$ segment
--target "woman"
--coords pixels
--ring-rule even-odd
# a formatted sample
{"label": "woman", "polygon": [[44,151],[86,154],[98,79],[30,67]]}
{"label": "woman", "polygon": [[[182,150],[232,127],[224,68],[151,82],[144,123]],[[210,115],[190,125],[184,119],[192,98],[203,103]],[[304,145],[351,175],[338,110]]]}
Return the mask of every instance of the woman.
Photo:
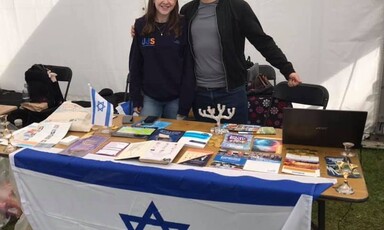
{"label": "woman", "polygon": [[193,72],[193,59],[190,53],[187,40],[187,27],[183,18],[178,14],[179,6],[177,0],[149,0],[146,14],[135,21],[135,36],[132,43],[130,55],[130,94],[134,109],[141,116],[156,116],[173,119],[186,117],[192,105],[195,86],[195,80]]}

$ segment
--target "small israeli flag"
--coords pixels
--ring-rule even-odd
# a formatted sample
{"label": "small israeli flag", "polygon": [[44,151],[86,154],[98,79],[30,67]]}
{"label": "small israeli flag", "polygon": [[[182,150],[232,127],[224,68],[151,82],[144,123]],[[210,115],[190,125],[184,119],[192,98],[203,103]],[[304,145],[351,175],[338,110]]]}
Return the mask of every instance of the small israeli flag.
{"label": "small israeli flag", "polygon": [[116,108],[116,109],[119,114],[128,115],[132,115],[133,111],[133,106],[131,101],[127,101],[125,102],[119,103],[119,104]]}
{"label": "small israeli flag", "polygon": [[90,84],[89,84],[91,100],[92,116],[92,124],[97,125],[105,126],[109,127],[112,126],[113,112],[113,107],[111,103],[110,103],[101,96],[92,88]]}

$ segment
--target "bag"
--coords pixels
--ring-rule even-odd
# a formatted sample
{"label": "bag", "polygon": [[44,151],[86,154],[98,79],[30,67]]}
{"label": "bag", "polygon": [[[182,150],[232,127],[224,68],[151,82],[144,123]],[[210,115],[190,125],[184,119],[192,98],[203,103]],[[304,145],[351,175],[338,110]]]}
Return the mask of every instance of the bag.
{"label": "bag", "polygon": [[260,74],[255,78],[253,79],[248,82],[247,89],[247,94],[250,95],[271,95],[273,92],[274,87],[273,86],[265,75]]}
{"label": "bag", "polygon": [[64,100],[60,87],[57,81],[53,83],[51,79],[50,80],[49,71],[52,75],[52,72],[43,65],[41,64],[35,64],[25,72],[25,81],[27,82],[30,99],[31,102],[38,103],[44,102],[48,103],[48,108],[58,107]]}

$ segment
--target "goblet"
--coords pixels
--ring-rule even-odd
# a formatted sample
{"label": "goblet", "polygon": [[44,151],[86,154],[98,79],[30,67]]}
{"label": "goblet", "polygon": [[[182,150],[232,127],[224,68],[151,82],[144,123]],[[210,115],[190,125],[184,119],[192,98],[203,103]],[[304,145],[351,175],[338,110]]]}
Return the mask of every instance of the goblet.
{"label": "goblet", "polygon": [[344,159],[343,161],[338,161],[336,162],[338,169],[338,170],[343,176],[344,180],[342,184],[337,187],[336,186],[336,191],[340,193],[350,195],[354,193],[354,192],[353,188],[349,185],[348,180],[349,175],[351,175],[353,171],[357,168],[357,165],[353,164],[348,161],[348,159]]}
{"label": "goblet", "polygon": [[352,147],[354,146],[354,143],[350,142],[343,142],[344,150],[342,153],[343,156],[354,157],[355,155],[356,154],[352,151]]}

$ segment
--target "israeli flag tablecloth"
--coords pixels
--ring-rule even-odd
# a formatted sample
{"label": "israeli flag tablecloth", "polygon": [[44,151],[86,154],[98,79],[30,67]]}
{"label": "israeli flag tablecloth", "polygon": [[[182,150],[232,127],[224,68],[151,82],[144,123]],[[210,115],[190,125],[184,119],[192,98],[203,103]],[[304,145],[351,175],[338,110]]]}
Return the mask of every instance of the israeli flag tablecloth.
{"label": "israeli flag tablecloth", "polygon": [[11,164],[20,196],[23,210],[33,229],[45,230],[76,229],[195,229],[200,230],[211,229],[310,229],[312,202],[326,189],[331,186],[333,181],[323,178],[312,178],[232,170],[224,170],[206,167],[200,168],[173,164],[165,166],[143,164],[133,161],[126,163],[80,158],[26,149],[10,155]]}

